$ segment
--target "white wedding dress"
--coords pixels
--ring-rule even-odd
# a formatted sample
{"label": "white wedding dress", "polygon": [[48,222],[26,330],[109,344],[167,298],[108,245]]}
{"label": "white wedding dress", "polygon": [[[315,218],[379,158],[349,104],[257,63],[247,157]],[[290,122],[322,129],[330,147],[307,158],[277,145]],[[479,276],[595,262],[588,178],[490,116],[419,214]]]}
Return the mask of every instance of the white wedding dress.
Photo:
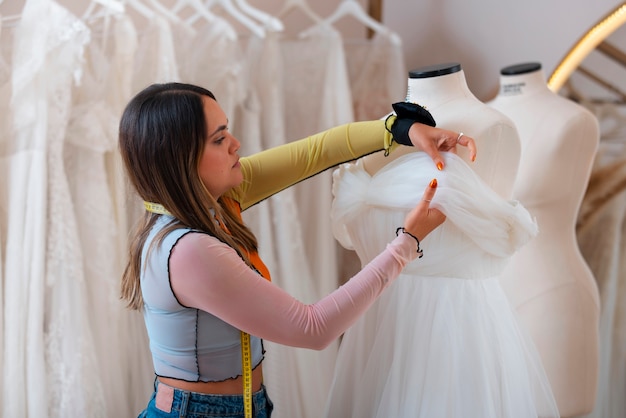
{"label": "white wedding dress", "polygon": [[325,416],[333,418],[402,417],[465,417],[498,418],[559,417],[557,407],[540,360],[530,340],[520,330],[514,313],[499,283],[499,275],[511,255],[537,233],[537,227],[527,210],[517,202],[505,201],[493,191],[455,154],[445,152],[446,169],[438,172],[429,156],[419,151],[397,158],[371,177],[360,162],[343,165],[334,172],[332,217],[335,236],[346,247],[355,250],[363,264],[374,258],[395,235],[396,228],[403,225],[404,215],[417,204],[430,180],[437,177],[439,185],[431,206],[442,210],[447,216],[445,223],[426,237],[421,244],[425,255],[406,266],[402,274],[361,319],[346,332],[341,343],[333,384]]}
{"label": "white wedding dress", "polygon": [[2,147],[7,166],[6,183],[7,248],[4,281],[4,355],[2,416],[36,416],[47,417],[84,416],[97,417],[104,416],[104,401],[98,376],[99,370],[95,354],[92,330],[85,314],[89,311],[77,224],[63,158],[68,121],[72,110],[72,94],[82,75],[84,50],[92,35],[83,22],[59,4],[50,0],[28,0],[25,5],[14,33],[12,62],[10,115],[7,120],[9,130]]}

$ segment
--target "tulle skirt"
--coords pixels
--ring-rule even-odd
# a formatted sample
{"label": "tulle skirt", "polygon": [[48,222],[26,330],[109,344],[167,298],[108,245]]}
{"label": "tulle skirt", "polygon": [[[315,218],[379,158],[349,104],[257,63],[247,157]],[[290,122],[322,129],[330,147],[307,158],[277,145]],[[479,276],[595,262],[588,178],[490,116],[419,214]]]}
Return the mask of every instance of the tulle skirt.
{"label": "tulle skirt", "polygon": [[326,414],[330,418],[391,418],[415,417],[434,418],[500,418],[559,417],[558,410],[540,359],[531,341],[520,329],[510,304],[502,290],[497,278],[475,280],[402,275],[354,326],[347,331],[342,340]]}

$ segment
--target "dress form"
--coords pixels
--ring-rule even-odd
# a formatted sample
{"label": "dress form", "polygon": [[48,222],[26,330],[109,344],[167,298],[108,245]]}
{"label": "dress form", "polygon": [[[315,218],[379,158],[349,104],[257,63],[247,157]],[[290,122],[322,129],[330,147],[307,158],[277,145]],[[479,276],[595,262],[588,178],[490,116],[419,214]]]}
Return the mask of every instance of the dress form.
{"label": "dress form", "polygon": [[[477,99],[469,90],[460,64],[444,64],[411,71],[409,75],[407,101],[419,103],[431,112],[439,127],[465,133],[477,141],[478,155],[475,162],[470,162],[467,150],[458,146],[458,155],[466,164],[458,165],[458,157],[445,152],[446,169],[439,173],[430,159],[411,147],[399,147],[387,156],[381,153],[372,154],[335,171],[333,190],[335,201],[331,218],[335,224],[336,238],[347,248],[355,249],[363,264],[376,241],[402,222],[405,213],[397,200],[421,194],[422,185],[416,178],[422,175],[427,181],[438,176],[441,186],[433,201],[436,206],[449,192],[463,190],[468,196],[466,201],[483,207],[464,208],[456,221],[451,211],[443,226],[428,236],[423,243],[430,255],[403,271],[404,279],[392,288],[344,335],[335,370],[335,377],[325,416],[329,418],[394,416],[399,417],[469,416],[526,417],[534,416],[557,417],[558,413],[541,361],[525,332],[512,337],[508,331],[519,330],[513,308],[501,288],[499,276],[514,250],[503,255],[499,262],[485,261],[479,251],[472,253],[473,241],[492,227],[497,229],[496,201],[500,199],[507,202],[513,191],[521,150],[517,129],[511,119]],[[460,178],[478,178],[475,187],[448,184],[456,170],[463,167],[466,171]],[[528,360],[510,358],[504,351],[487,352],[505,340],[513,351],[529,354]],[[508,393],[519,395],[527,382],[537,392],[510,408]],[[441,206],[450,209],[465,200],[456,195]],[[481,223],[479,213],[483,215],[484,227],[470,232],[462,232],[455,227],[474,227]],[[515,228],[508,224],[495,234],[516,236]],[[497,200],[488,199],[480,194],[480,190],[499,195]],[[493,291],[469,291],[475,287],[486,289],[487,283],[493,284]],[[491,377],[480,384],[478,376],[486,371]],[[520,378],[527,372],[538,374],[529,380]],[[456,241],[466,239],[469,245],[456,247]],[[500,328],[495,323],[506,318],[508,323]],[[467,274],[477,268],[479,272],[469,280]],[[485,346],[472,349],[472,342],[479,342]],[[459,307],[458,314],[443,311]],[[488,338],[483,330],[495,333]],[[492,304],[498,300],[504,303],[497,306]],[[463,324],[463,318],[474,318]],[[486,241],[493,245],[491,236]],[[513,371],[519,365],[520,373]]]}
{"label": "dress form", "polygon": [[585,108],[552,92],[548,87],[540,63],[527,63],[501,69],[499,94],[489,105],[510,117],[516,124],[521,139],[522,151],[518,175],[513,190],[513,198],[520,201],[536,218],[539,229],[538,236],[514,255],[502,276],[502,285],[518,313],[521,325],[529,332],[541,356],[562,417],[578,416],[592,410],[595,401],[598,370],[598,350],[599,298],[597,286],[591,271],[581,254],[576,239],[575,224],[599,142],[599,129],[597,119]]}
{"label": "dress form", "polygon": [[408,213],[422,197],[422,191],[435,176],[440,186],[431,203],[447,214],[446,222],[423,239],[424,257],[406,265],[398,279],[343,336],[335,366],[335,373],[324,417],[329,418],[430,418],[435,417],[458,418],[474,417],[487,418],[558,418],[559,414],[540,358],[526,333],[521,331],[513,308],[501,287],[499,275],[513,253],[535,235],[537,230],[533,219],[522,205],[503,198],[485,184],[466,162],[452,153],[443,153],[446,168],[439,172],[425,152],[411,152],[393,160],[374,175],[365,172],[362,161],[344,164],[333,172],[333,207],[331,221],[336,238],[346,248],[354,249],[363,265],[374,257]]}
{"label": "dress form", "polygon": [[[468,87],[461,65],[457,63],[446,63],[419,68],[409,72],[407,101],[420,104],[430,111],[439,127],[465,133],[475,139],[478,151],[477,159],[469,164],[478,175],[502,197],[508,198],[511,193],[517,171],[520,154],[520,145],[518,133],[513,122],[506,116],[477,99]],[[364,167],[371,175],[393,159],[415,149],[411,147],[401,147],[386,157],[382,153],[373,154],[364,158]],[[469,163],[469,154],[466,148],[458,147],[458,155]]]}

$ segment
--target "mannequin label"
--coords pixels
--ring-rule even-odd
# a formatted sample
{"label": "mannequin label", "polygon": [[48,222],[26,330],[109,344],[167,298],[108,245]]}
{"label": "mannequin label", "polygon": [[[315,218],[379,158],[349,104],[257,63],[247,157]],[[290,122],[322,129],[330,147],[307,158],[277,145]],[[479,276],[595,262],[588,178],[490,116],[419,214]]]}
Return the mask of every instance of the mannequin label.
{"label": "mannequin label", "polygon": [[526,86],[526,82],[518,82],[520,83],[503,84],[501,88],[500,94],[508,96],[521,94],[522,93],[522,89]]}

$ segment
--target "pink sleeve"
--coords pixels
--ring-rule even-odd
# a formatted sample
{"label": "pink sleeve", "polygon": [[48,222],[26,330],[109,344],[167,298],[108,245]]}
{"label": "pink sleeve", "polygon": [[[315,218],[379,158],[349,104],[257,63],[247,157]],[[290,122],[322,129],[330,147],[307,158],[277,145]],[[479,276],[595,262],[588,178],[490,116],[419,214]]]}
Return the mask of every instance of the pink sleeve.
{"label": "pink sleeve", "polygon": [[390,243],[387,248],[345,284],[314,304],[303,304],[275,285],[267,281],[245,264],[234,250],[211,236],[199,233],[189,233],[179,240],[173,250],[169,261],[171,286],[179,302],[185,306],[197,308],[215,315],[235,327],[258,337],[286,345],[316,349],[322,349],[341,335],[374,301],[386,286],[396,278],[406,264],[417,256],[415,240],[406,234],[401,234]]}

